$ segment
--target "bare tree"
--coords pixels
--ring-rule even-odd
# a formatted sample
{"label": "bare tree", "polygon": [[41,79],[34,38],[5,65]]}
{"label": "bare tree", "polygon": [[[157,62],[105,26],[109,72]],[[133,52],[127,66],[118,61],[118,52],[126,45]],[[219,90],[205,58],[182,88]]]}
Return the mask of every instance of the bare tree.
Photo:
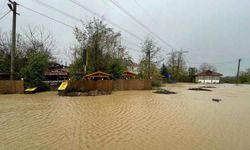
{"label": "bare tree", "polygon": [[[39,27],[31,28],[29,25],[28,29],[24,30],[24,34],[17,34],[17,45],[15,55],[15,64],[14,68],[16,75],[17,78],[23,77],[22,71],[26,68],[32,63],[27,62],[35,57],[42,56],[44,60],[36,60],[35,62],[39,63],[39,61],[45,61],[46,64],[53,59],[51,52],[54,48],[54,40],[53,36],[49,33],[45,32],[42,28],[37,28]],[[0,32],[0,62],[1,60],[0,67],[0,72],[4,72],[9,73],[10,71],[10,58],[11,40],[10,35],[12,34],[4,33]],[[27,71],[28,69],[27,74],[31,74],[35,72],[37,70],[42,68],[38,67],[33,70],[29,73],[30,68],[26,69]],[[40,76],[43,76],[42,72]]]}
{"label": "bare tree", "polygon": [[184,57],[183,58],[183,53],[179,52],[171,52],[168,57],[167,62],[167,67],[172,75],[175,79],[178,79],[181,74],[185,73],[186,69],[186,63]]}
{"label": "bare tree", "polygon": [[147,78],[151,78],[154,73],[153,71],[156,70],[156,64],[160,63],[159,62],[159,53],[161,49],[159,46],[158,48],[156,44],[152,39],[148,38],[147,37],[143,44],[141,51],[142,51],[142,57],[140,63],[141,67],[141,73],[143,77],[147,76]]}
{"label": "bare tree", "polygon": [[[0,72],[10,73],[10,55],[11,43],[11,33],[4,32],[0,32]],[[23,66],[24,62],[22,61],[24,57],[24,53],[23,42],[22,36],[19,34],[17,34],[17,45],[15,55],[15,61],[16,61],[14,69],[17,71]]]}
{"label": "bare tree", "polygon": [[212,71],[216,71],[216,67],[208,63],[203,63],[199,66],[199,70],[200,72],[208,70]]}
{"label": "bare tree", "polygon": [[[84,21],[82,27],[76,27],[74,31],[75,36],[77,41],[78,41],[78,45],[73,48],[74,50],[73,57],[74,55],[75,62],[80,62],[77,60],[82,59],[83,55],[83,51],[87,51],[88,61],[87,60],[88,65],[87,70],[90,72],[97,70],[101,70],[106,71],[108,70],[110,64],[114,62],[114,60],[118,59],[120,60],[125,59],[126,55],[126,52],[124,48],[121,44],[121,36],[120,32],[116,32],[111,28],[109,27],[100,20],[94,18],[94,19],[88,22],[84,23]],[[82,65],[78,67],[79,69],[83,67],[83,65]]]}
{"label": "bare tree", "polygon": [[39,51],[44,52],[50,54],[55,48],[55,40],[51,33],[45,31],[43,27],[34,27],[28,26],[28,28],[24,30],[25,48],[28,51],[26,52],[33,51]]}

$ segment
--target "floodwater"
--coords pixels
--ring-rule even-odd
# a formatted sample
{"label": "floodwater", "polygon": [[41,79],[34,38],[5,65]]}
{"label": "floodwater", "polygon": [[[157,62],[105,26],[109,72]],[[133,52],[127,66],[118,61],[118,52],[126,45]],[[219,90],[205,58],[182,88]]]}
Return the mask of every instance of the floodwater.
{"label": "floodwater", "polygon": [[[234,86],[236,85],[218,85],[212,92],[196,91],[190,91],[186,88],[197,86],[189,84],[177,84],[175,85],[166,85],[166,88],[176,92],[178,94],[168,95],[155,94],[150,91],[119,91],[107,96],[85,97],[63,97],[57,96],[55,92],[49,92],[30,95],[0,95],[0,149],[15,150],[33,150],[37,149],[54,150],[89,150],[164,150],[168,149],[175,150],[250,150],[250,86],[246,85]],[[211,100],[213,98],[221,98],[222,102],[215,102]]]}

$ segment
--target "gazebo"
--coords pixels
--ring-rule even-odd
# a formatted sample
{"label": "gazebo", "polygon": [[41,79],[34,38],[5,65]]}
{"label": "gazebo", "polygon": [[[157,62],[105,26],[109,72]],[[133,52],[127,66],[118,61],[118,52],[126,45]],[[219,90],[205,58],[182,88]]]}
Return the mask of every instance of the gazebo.
{"label": "gazebo", "polygon": [[112,76],[113,75],[100,71],[95,72],[90,74],[85,75],[83,79],[88,80],[109,80]]}
{"label": "gazebo", "polygon": [[122,77],[122,78],[127,79],[135,79],[136,78],[136,74],[132,72],[128,71],[124,71]]}

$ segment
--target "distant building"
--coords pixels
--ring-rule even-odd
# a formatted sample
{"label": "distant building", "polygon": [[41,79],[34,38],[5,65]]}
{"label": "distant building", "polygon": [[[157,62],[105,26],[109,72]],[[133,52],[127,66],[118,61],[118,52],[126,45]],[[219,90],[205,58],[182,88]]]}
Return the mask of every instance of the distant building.
{"label": "distant building", "polygon": [[223,75],[221,74],[210,70],[206,70],[206,71],[201,72],[195,75],[195,78],[196,82],[201,83],[208,83],[212,84],[219,83],[220,81],[220,77]]}
{"label": "distant building", "polygon": [[68,70],[65,66],[58,64],[54,64],[50,66],[44,73],[45,77],[47,81],[59,81],[68,80],[69,76],[69,74]]}
{"label": "distant building", "polygon": [[127,71],[132,72],[136,74],[139,74],[140,69],[140,65],[136,63],[132,63],[132,65],[127,66]]}
{"label": "distant building", "polygon": [[124,71],[122,75],[122,78],[125,79],[135,79],[136,78],[136,74],[130,71]]}
{"label": "distant building", "polygon": [[65,80],[68,80],[69,78],[69,73],[67,68],[65,68],[65,66],[58,64],[54,64],[51,66],[44,72],[45,80],[44,82],[47,83],[51,84],[50,85],[51,90],[56,90],[59,85]]}

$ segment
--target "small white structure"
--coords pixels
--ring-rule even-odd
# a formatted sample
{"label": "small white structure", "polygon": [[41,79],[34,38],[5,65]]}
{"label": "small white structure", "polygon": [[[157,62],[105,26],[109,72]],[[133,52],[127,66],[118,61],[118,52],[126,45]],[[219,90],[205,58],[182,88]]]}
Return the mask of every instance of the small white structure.
{"label": "small white structure", "polygon": [[139,74],[140,66],[139,64],[132,62],[132,65],[128,66],[127,65],[127,70],[136,74]]}
{"label": "small white structure", "polygon": [[223,75],[221,74],[210,70],[206,70],[206,71],[201,72],[195,75],[195,78],[196,82],[201,83],[216,84],[220,82],[220,77]]}

